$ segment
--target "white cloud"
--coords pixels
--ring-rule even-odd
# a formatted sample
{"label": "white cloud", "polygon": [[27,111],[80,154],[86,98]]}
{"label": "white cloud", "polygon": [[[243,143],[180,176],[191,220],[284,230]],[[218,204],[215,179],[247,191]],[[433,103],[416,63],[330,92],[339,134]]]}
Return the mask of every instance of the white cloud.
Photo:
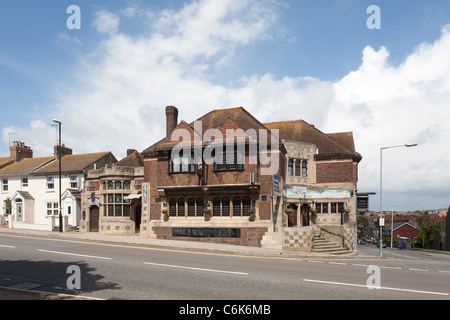
{"label": "white cloud", "polygon": [[93,24],[96,28],[98,32],[105,33],[117,33],[118,31],[119,24],[120,20],[118,16],[114,14],[104,10],[102,10],[96,13],[96,19],[93,23]]}
{"label": "white cloud", "polygon": [[[99,32],[105,33],[105,39],[94,53],[81,58],[82,64],[66,91],[58,96],[58,103],[46,117],[50,119],[57,117],[63,121],[63,141],[77,153],[111,150],[119,158],[123,157],[127,148],[142,150],[165,136],[165,105],[179,106],[181,120],[192,121],[212,109],[239,106],[243,106],[263,122],[288,119],[304,119],[325,132],[354,131],[356,149],[363,155],[359,173],[361,191],[378,191],[379,147],[415,142],[420,143],[418,148],[391,150],[385,152],[384,178],[386,190],[424,191],[449,190],[450,172],[449,130],[450,126],[450,59],[450,27],[444,27],[440,38],[435,43],[419,45],[400,66],[389,65],[389,51],[385,48],[364,48],[360,68],[333,83],[307,77],[281,78],[268,74],[258,76],[237,74],[238,84],[232,88],[210,82],[208,72],[232,63],[232,58],[238,48],[253,42],[267,40],[275,34],[279,16],[276,9],[280,5],[275,1],[238,0],[204,0],[191,2],[178,11],[170,10],[147,13],[152,19],[143,33],[135,37],[119,32],[120,16],[131,17],[144,13],[137,8],[129,8],[116,15],[106,11],[100,11],[94,24]],[[54,135],[33,126],[19,130],[30,139],[25,142],[34,148],[36,154],[52,151]]]}

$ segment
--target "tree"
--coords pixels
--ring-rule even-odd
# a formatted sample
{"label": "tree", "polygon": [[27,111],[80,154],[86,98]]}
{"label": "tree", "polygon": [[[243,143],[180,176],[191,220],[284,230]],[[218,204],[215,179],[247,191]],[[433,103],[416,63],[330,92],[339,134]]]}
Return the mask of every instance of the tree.
{"label": "tree", "polygon": [[417,219],[417,223],[419,228],[419,236],[418,234],[419,239],[423,239],[426,244],[426,247],[428,250],[430,241],[441,241],[441,233],[443,230],[443,224],[436,220],[431,218],[431,217],[427,211],[420,213]]}

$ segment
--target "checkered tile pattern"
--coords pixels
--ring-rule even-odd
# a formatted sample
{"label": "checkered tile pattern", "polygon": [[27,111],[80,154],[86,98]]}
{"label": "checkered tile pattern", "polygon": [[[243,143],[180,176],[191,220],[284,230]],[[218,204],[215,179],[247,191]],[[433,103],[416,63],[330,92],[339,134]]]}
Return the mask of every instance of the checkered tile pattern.
{"label": "checkered tile pattern", "polygon": [[304,227],[300,228],[283,228],[283,248],[285,249],[292,250],[311,251],[312,247],[312,243],[314,232],[312,227]]}

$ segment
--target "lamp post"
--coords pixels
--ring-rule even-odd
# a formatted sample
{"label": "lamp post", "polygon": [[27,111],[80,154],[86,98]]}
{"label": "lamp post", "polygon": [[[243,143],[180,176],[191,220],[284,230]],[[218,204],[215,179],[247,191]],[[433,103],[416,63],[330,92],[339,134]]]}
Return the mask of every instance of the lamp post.
{"label": "lamp post", "polygon": [[59,169],[59,208],[58,206],[59,212],[59,232],[63,232],[63,223],[61,207],[61,121],[57,120],[58,119],[53,119],[53,122],[58,124],[59,130],[59,136],[58,149]]}
{"label": "lamp post", "polygon": [[383,150],[389,149],[402,147],[406,147],[408,148],[417,146],[419,144],[406,144],[404,145],[393,146],[387,147],[381,147],[380,150],[380,215],[379,226],[380,230],[379,241],[379,252],[381,258],[382,256],[382,228],[384,224],[382,219],[382,160]]}

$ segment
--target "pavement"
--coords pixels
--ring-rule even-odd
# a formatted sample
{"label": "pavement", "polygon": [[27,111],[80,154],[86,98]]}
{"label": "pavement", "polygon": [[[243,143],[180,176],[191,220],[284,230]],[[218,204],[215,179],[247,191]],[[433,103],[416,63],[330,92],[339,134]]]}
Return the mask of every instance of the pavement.
{"label": "pavement", "polygon": [[140,246],[160,249],[223,254],[243,256],[262,257],[306,258],[339,259],[353,259],[374,258],[374,256],[368,256],[360,255],[357,251],[346,254],[332,254],[309,252],[304,252],[266,248],[224,244],[202,242],[198,241],[188,241],[155,239],[140,238],[139,234],[127,236],[118,236],[106,235],[98,233],[90,233],[74,231],[66,232],[58,232],[18,229],[12,229],[0,227],[0,235],[13,235],[65,240],[84,241],[104,244],[109,243],[117,245]]}

